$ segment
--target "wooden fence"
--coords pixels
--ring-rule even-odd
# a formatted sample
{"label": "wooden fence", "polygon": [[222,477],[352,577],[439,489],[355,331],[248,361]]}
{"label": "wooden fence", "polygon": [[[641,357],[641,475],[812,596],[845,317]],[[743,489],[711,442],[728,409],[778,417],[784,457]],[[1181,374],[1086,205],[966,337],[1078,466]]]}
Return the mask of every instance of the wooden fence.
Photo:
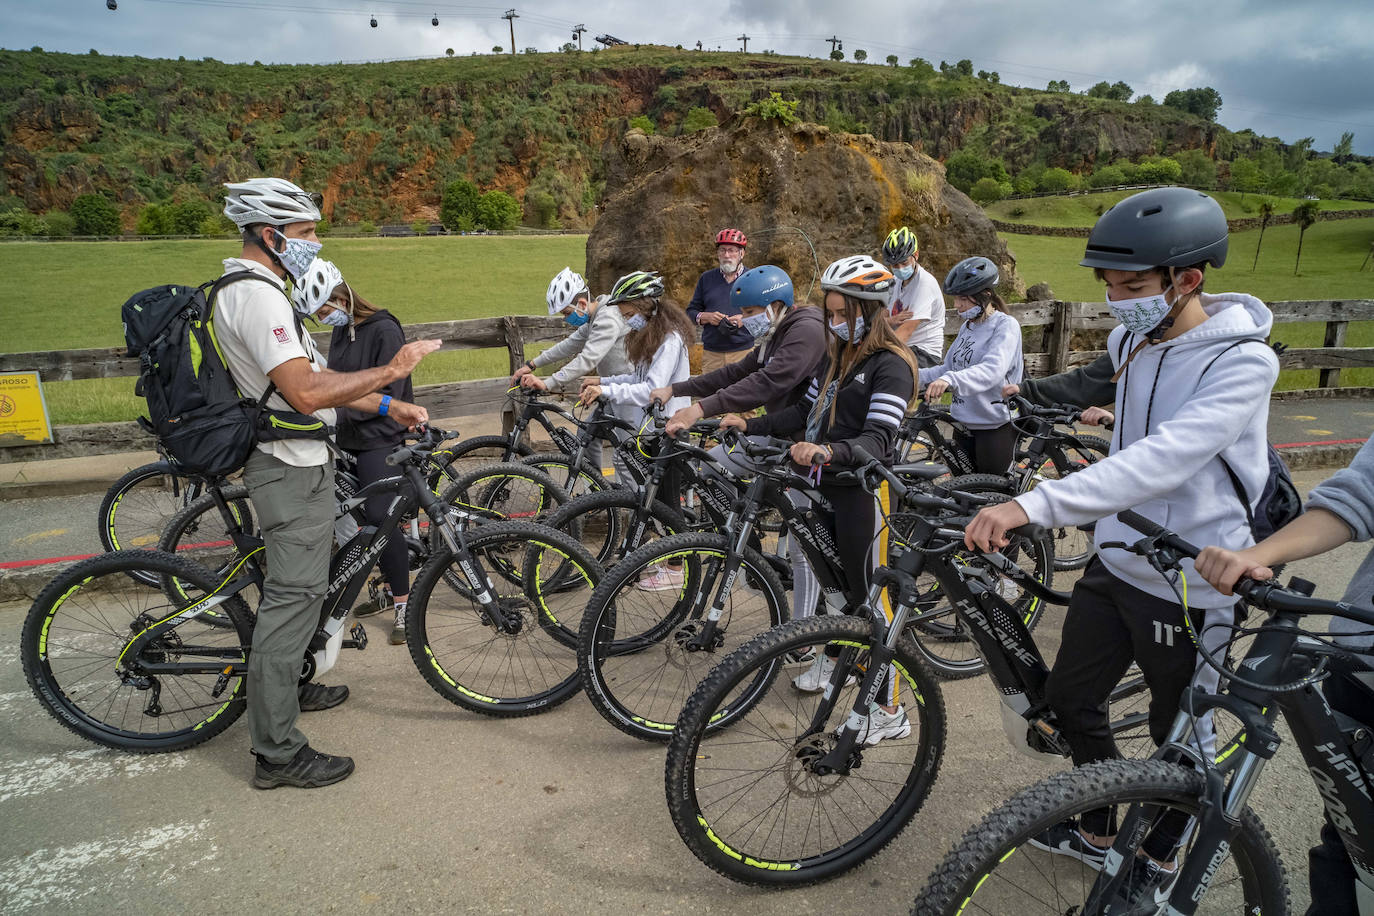
{"label": "wooden fence", "polygon": [[[1287,349],[1280,361],[1283,369],[1319,369],[1319,389],[1338,388],[1341,368],[1374,367],[1374,348],[1353,348],[1344,346],[1349,322],[1374,320],[1374,300],[1270,302],[1276,324],[1319,321],[1326,323],[1323,347]],[[1035,333],[1027,333],[1026,369],[1031,376],[1048,375],[1091,363],[1104,351],[1071,349],[1074,332],[1110,330],[1116,323],[1103,303],[1044,301],[1012,305],[1012,312],[1026,331],[1041,330],[1037,345]],[[439,338],[444,350],[500,348],[507,350],[511,372],[526,360],[525,344],[560,339],[569,331],[560,318],[524,316],[504,317],[406,325],[407,339]],[[53,444],[0,447],[0,463],[109,454],[152,448],[152,441],[135,422],[55,427]],[[44,382],[137,376],[137,360],[124,355],[124,348],[0,353],[0,372],[38,370]],[[417,387],[416,398],[434,417],[457,417],[497,413],[505,404],[506,379],[500,377]],[[957,329],[959,320],[952,309],[947,314],[946,329]],[[328,332],[315,333],[315,341],[327,350]],[[1276,328],[1274,337],[1282,341],[1282,332]]]}

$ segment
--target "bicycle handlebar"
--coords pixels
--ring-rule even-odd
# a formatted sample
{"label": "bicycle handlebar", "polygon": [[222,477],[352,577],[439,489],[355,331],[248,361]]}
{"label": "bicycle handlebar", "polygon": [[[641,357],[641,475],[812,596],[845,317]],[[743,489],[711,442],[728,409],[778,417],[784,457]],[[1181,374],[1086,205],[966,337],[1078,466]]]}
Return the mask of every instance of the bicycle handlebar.
{"label": "bicycle handlebar", "polygon": [[[1296,591],[1291,587],[1285,588],[1275,578],[1263,582],[1243,577],[1234,587],[1234,591],[1250,604],[1272,611],[1302,614],[1322,614],[1345,618],[1365,625],[1374,626],[1374,611],[1356,607],[1346,603],[1315,598]],[[1156,556],[1159,552],[1156,545],[1164,545],[1182,558],[1196,559],[1200,550],[1185,539],[1132,510],[1123,510],[1116,515],[1122,523],[1147,536],[1125,548],[1142,556]]]}

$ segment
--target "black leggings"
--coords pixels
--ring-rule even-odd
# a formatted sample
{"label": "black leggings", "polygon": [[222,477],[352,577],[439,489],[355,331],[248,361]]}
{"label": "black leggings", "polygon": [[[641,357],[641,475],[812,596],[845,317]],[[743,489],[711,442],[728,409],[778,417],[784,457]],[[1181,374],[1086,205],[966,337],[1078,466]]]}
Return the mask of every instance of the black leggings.
{"label": "black leggings", "polygon": [[[378,558],[378,566],[394,597],[403,598],[409,594],[409,562],[407,546],[400,529],[394,532]],[[396,470],[385,463],[385,459],[395,448],[389,447],[352,452],[357,462],[356,472],[363,487],[375,481],[396,476]],[[367,523],[380,526],[385,520],[396,495],[391,492],[368,497],[364,505],[364,513]]]}
{"label": "black leggings", "polygon": [[973,460],[976,473],[1000,475],[1006,474],[1014,458],[1014,450],[1018,434],[1010,422],[1001,426],[990,429],[970,430],[968,434],[956,433],[954,442]]}

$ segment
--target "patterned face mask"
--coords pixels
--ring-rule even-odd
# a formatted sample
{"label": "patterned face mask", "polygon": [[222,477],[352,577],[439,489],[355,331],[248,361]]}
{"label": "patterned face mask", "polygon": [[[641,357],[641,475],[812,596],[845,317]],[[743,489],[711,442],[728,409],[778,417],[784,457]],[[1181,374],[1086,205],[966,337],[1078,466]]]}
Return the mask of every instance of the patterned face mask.
{"label": "patterned face mask", "polygon": [[1145,334],[1158,326],[1171,310],[1172,306],[1162,293],[1157,295],[1115,301],[1108,299],[1106,304],[1114,317],[1129,331],[1138,334]]}
{"label": "patterned face mask", "polygon": [[[847,322],[839,325],[830,325],[830,330],[838,336],[841,340],[850,341],[850,334]],[[862,338],[865,328],[865,320],[863,315],[857,315],[854,326],[854,337],[856,340]]]}
{"label": "patterned face mask", "polygon": [[297,280],[303,279],[322,247],[322,243],[296,238],[287,237],[278,233],[285,243],[282,250],[271,249],[272,253],[290,275]]}
{"label": "patterned face mask", "polygon": [[646,327],[648,322],[647,317],[641,314],[636,314],[631,316],[627,320],[627,325],[631,331],[639,331]]}
{"label": "patterned face mask", "polygon": [[327,314],[318,318],[321,323],[333,327],[346,327],[349,323],[349,317],[347,313],[336,307],[334,310]]}

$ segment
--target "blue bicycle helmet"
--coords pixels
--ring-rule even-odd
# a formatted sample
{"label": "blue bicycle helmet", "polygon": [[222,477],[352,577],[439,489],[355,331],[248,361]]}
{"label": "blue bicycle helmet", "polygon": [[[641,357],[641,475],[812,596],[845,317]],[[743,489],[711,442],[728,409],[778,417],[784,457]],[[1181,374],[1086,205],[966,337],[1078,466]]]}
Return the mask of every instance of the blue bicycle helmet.
{"label": "blue bicycle helmet", "polygon": [[737,307],[766,307],[775,301],[782,301],[786,309],[794,305],[794,293],[793,286],[786,272],[777,266],[764,265],[747,270],[733,284],[730,295],[730,302]]}

